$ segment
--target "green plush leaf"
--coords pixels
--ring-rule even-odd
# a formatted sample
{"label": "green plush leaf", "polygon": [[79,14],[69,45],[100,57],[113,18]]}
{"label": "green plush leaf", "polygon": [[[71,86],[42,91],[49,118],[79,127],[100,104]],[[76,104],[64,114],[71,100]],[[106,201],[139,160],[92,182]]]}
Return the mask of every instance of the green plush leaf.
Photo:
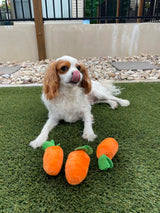
{"label": "green plush leaf", "polygon": [[107,170],[108,168],[112,168],[113,167],[113,163],[111,159],[105,155],[104,155],[100,156],[100,158],[98,160],[99,169],[102,170]]}
{"label": "green plush leaf", "polygon": [[88,146],[89,145],[85,145],[81,147],[77,147],[75,150],[83,150],[84,151],[89,155],[93,153],[93,151],[92,147]]}
{"label": "green plush leaf", "polygon": [[50,140],[52,141],[47,141],[43,143],[42,147],[45,151],[46,149],[47,148],[51,146],[55,146],[55,144],[54,140]]}

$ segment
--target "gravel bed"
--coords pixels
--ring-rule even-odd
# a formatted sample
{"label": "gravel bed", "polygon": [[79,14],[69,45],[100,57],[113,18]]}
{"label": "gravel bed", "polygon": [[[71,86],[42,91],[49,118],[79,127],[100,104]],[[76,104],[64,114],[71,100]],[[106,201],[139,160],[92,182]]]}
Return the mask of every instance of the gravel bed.
{"label": "gravel bed", "polygon": [[[150,62],[150,63],[160,67],[160,56],[147,55],[143,54],[143,55],[131,57],[126,57],[122,58],[118,57],[92,57],[78,58],[78,60],[86,66],[90,75],[93,80],[102,80],[104,79],[113,80],[117,82],[147,81],[160,81],[160,69],[146,70],[145,71],[141,70],[134,70],[136,71],[128,70],[123,70],[119,71],[111,65],[111,62],[126,62],[124,61],[132,62],[136,61],[143,62]],[[4,63],[0,63],[0,66],[5,66],[3,65],[12,66],[17,65],[22,67],[18,71],[10,75],[6,74],[4,75],[0,75],[0,86],[15,85],[29,85],[42,84],[45,73],[47,68],[49,64],[53,62],[56,59],[45,59],[47,60],[33,62],[27,61],[19,63],[8,62]]]}

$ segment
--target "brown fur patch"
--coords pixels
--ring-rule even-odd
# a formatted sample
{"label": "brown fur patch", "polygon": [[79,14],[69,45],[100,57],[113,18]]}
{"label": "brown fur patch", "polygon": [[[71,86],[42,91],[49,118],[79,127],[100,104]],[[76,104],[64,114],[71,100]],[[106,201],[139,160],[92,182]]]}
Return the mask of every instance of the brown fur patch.
{"label": "brown fur patch", "polygon": [[83,64],[76,64],[76,67],[80,66],[79,72],[80,71],[83,75],[83,79],[82,80],[81,87],[83,87],[86,95],[87,94],[91,91],[91,78],[90,78],[87,70]]}
{"label": "brown fur patch", "polygon": [[[58,73],[63,74],[64,74],[69,70],[70,66],[70,62],[62,60],[60,60],[56,62],[56,68]],[[65,69],[63,71],[63,68],[67,68]]]}

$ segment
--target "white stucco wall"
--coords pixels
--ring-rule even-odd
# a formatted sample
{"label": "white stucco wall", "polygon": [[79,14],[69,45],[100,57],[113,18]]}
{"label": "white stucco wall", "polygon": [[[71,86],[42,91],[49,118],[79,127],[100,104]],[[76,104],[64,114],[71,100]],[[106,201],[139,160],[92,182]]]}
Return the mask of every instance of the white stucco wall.
{"label": "white stucco wall", "polygon": [[[160,23],[122,24],[97,24],[93,25],[73,24],[57,24],[50,22],[45,22],[44,27],[45,32],[45,36],[46,50],[47,58],[55,58],[67,54],[75,57],[98,56],[130,56],[139,55],[143,53],[147,54],[160,55]],[[22,61],[31,60],[33,61],[38,60],[37,44],[34,24],[33,22],[23,23],[17,23],[13,26],[0,26],[0,62],[7,61]]]}
{"label": "white stucco wall", "polygon": [[25,22],[20,23],[20,22],[12,26],[0,26],[0,61],[4,62],[7,61],[18,61],[16,62],[27,60],[34,60],[32,61],[38,60],[37,44],[36,37],[35,26],[33,22],[23,23]]}

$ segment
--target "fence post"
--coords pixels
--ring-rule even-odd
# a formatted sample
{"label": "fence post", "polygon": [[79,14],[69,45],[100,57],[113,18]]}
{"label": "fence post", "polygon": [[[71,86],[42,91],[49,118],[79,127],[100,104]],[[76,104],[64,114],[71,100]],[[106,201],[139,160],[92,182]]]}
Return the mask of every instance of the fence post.
{"label": "fence post", "polygon": [[38,50],[39,60],[47,59],[46,58],[46,51],[45,46],[44,29],[43,20],[42,9],[42,5],[41,0],[33,0],[34,16],[36,32],[37,42]]}
{"label": "fence post", "polygon": [[15,19],[15,12],[13,0],[10,0],[11,10],[11,15],[12,19]]}
{"label": "fence post", "polygon": [[[143,10],[144,0],[139,0],[138,7],[138,12],[137,16],[142,16]],[[139,18],[138,20],[137,18],[137,23],[141,23],[141,18]]]}
{"label": "fence post", "polygon": [[[107,0],[105,0],[105,17],[107,13]],[[108,19],[106,20],[105,18],[105,23],[108,23]]]}
{"label": "fence post", "polygon": [[[117,0],[117,4],[116,17],[119,17],[120,13],[120,0]],[[119,19],[116,19],[116,23],[119,23]]]}

